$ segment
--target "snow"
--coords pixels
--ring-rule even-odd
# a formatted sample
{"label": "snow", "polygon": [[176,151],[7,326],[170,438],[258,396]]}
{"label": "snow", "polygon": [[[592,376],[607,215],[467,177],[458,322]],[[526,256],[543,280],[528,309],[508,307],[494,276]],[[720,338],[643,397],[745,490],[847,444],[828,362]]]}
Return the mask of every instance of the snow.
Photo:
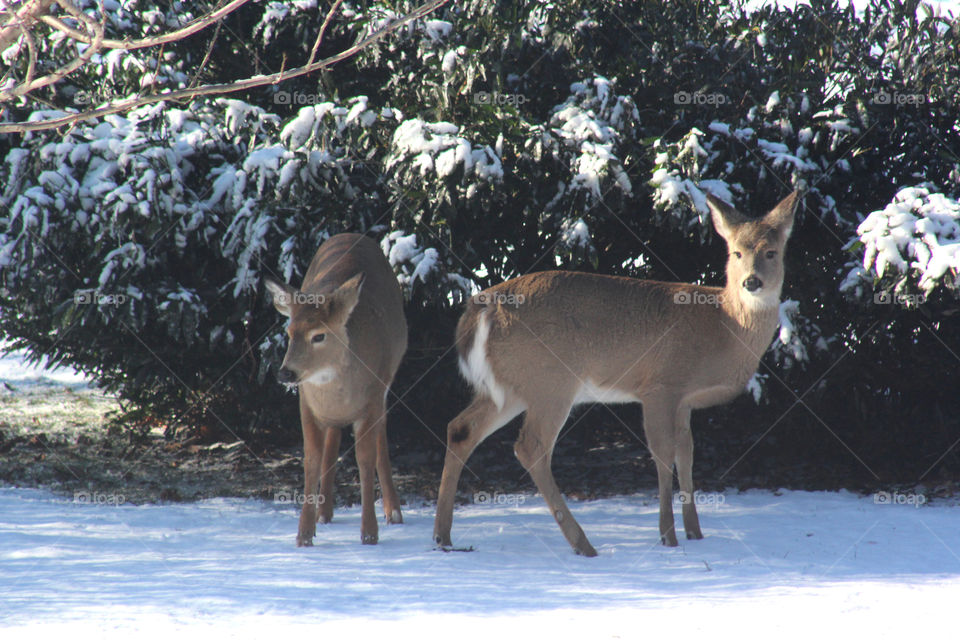
{"label": "snow", "polygon": [[437,250],[433,248],[427,248],[423,251],[422,258],[416,264],[414,271],[411,275],[410,280],[412,282],[418,279],[422,282],[426,283],[428,275],[436,268],[439,257]]}
{"label": "snow", "polygon": [[590,233],[587,225],[582,218],[576,218],[563,225],[563,229],[561,235],[561,240],[567,247],[588,247],[592,246]]}
{"label": "snow", "polygon": [[40,490],[3,488],[0,494],[0,613],[5,639],[69,636],[115,638],[206,637],[261,638],[297,630],[355,637],[437,637],[455,627],[459,638],[487,638],[492,631],[516,638],[534,629],[561,638],[639,637],[668,632],[684,637],[698,630],[720,638],[808,638],[812,632],[828,637],[919,637],[939,631],[960,594],[960,545],[950,533],[960,527],[960,509],[953,503],[922,504],[920,495],[749,491],[698,495],[705,538],[670,549],[657,544],[657,501],[646,494],[570,504],[600,555],[590,560],[573,555],[540,498],[519,493],[456,509],[453,543],[476,549],[469,553],[442,553],[431,548],[433,504],[407,505],[403,526],[382,526],[379,546],[359,545],[359,507],[339,509],[332,524],[319,527],[314,548],[297,549],[293,543],[298,520],[295,506],[254,500],[216,499],[189,504],[129,505],[120,496],[85,493],[61,498]]}
{"label": "snow", "polygon": [[315,106],[312,105],[301,108],[298,115],[283,128],[280,134],[280,138],[288,147],[295,148],[299,148],[305,144],[313,134],[316,120],[315,113]]}
{"label": "snow", "polygon": [[632,185],[618,158],[616,149],[620,140],[628,131],[630,126],[639,121],[639,113],[630,96],[614,94],[614,82],[601,76],[570,84],[570,94],[565,102],[553,108],[549,131],[556,137],[550,142],[552,146],[572,151],[571,163],[575,172],[568,185],[563,186],[564,191],[586,190],[594,199],[602,199],[604,191],[602,184],[604,177],[610,176],[621,190],[628,194],[632,192]]}
{"label": "snow", "polygon": [[434,171],[439,179],[449,178],[462,164],[465,176],[473,175],[482,181],[493,182],[503,180],[503,170],[500,158],[488,145],[481,147],[474,147],[469,140],[459,135],[460,127],[448,122],[426,122],[417,118],[403,121],[396,129],[393,136],[393,151],[386,167],[391,168],[408,159],[413,166],[419,169],[420,175],[426,176]]}
{"label": "snow", "polygon": [[916,285],[926,293],[933,291],[938,285],[957,288],[957,276],[960,272],[960,203],[940,193],[933,192],[925,185],[901,189],[885,208],[870,213],[857,228],[857,235],[850,243],[859,242],[863,245],[862,265],[851,270],[840,286],[841,291],[853,288],[871,272],[879,279],[895,271],[900,280],[896,286],[902,286],[906,275],[912,273],[917,277]]}
{"label": "snow", "polygon": [[763,395],[763,387],[765,380],[770,376],[767,374],[755,373],[747,383],[746,388],[747,393],[749,393],[756,403],[759,404]]}
{"label": "snow", "polygon": [[455,72],[458,55],[458,48],[452,48],[443,55],[441,67],[445,75],[449,75]]}
{"label": "snow", "polygon": [[453,24],[447,21],[434,19],[435,20],[426,20],[424,23],[424,29],[426,33],[433,41],[437,41],[447,37],[453,31]]}
{"label": "snow", "polygon": [[385,236],[381,242],[381,248],[394,270],[398,272],[397,276],[400,283],[405,289],[412,286],[417,279],[426,284],[429,275],[439,268],[440,257],[438,251],[433,248],[423,248],[418,245],[416,233],[407,235],[401,231],[394,231]]}
{"label": "snow", "polygon": [[770,112],[774,110],[781,102],[779,91],[773,91],[769,97],[767,102],[765,105],[765,111]]}
{"label": "snow", "polygon": [[[951,17],[957,17],[960,13],[960,3],[956,0],[923,0],[917,8],[917,16],[925,16],[923,8],[928,7],[938,14]],[[794,10],[800,5],[811,6],[809,0],[748,0],[743,6],[746,11],[752,13],[765,6],[774,6]],[[867,0],[849,0],[845,2],[840,2],[841,6],[852,4],[857,13],[862,15],[864,11],[871,3]],[[765,47],[765,42],[760,44]]]}
{"label": "snow", "polygon": [[[47,361],[45,357],[36,365],[27,364],[27,351],[17,350],[7,353],[3,353],[9,347],[9,343],[0,340],[0,381],[19,391],[26,387],[43,387],[66,386],[72,388],[85,388],[91,386],[91,380],[86,376],[70,367],[64,366],[51,369],[43,368]],[[6,387],[2,387],[0,393],[3,393]]]}
{"label": "snow", "polygon": [[779,342],[784,348],[788,350],[795,360],[802,361],[807,360],[807,353],[805,347],[798,338],[794,319],[799,313],[799,302],[795,300],[786,300],[780,303],[778,313],[780,326],[777,338]]}

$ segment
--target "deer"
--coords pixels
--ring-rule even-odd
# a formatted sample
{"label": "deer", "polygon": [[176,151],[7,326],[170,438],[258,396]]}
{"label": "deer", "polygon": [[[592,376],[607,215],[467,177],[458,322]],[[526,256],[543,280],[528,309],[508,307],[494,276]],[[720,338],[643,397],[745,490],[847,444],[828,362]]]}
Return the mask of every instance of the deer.
{"label": "deer", "polygon": [[277,377],[280,382],[297,387],[303,442],[304,489],[296,543],[298,547],[312,546],[317,523],[328,524],[333,518],[335,473],[343,427],[353,425],[361,491],[361,543],[370,545],[378,543],[378,527],[374,504],[374,470],[380,482],[385,519],[389,525],[403,523],[400,501],[393,482],[386,430],[386,397],[407,346],[407,330],[401,290],[393,270],[374,240],[356,233],[340,233],[329,238],[316,251],[299,289],[269,277],[263,279],[276,309],[290,320],[286,329],[289,343]]}
{"label": "deer", "polygon": [[514,450],[575,553],[589,558],[598,555],[569,509],[552,475],[551,462],[556,439],[573,406],[584,403],[642,403],[643,430],[656,468],[658,482],[660,543],[672,547],[678,545],[672,505],[674,464],[678,475],[684,529],[688,540],[703,539],[694,499],[691,411],[727,403],[743,392],[778,328],[780,295],[784,279],[784,249],[792,229],[799,193],[795,190],[762,217],[750,218],[709,193],[706,198],[714,228],[728,247],[725,287],[665,282],[571,271],[545,271],[526,274],[472,295],[456,327],[455,340],[460,372],[473,389],[473,400],[447,425],[447,439],[434,525],[434,543],[442,550],[452,550],[451,533],[454,503],[460,475],[472,452],[483,440],[525,411]]}

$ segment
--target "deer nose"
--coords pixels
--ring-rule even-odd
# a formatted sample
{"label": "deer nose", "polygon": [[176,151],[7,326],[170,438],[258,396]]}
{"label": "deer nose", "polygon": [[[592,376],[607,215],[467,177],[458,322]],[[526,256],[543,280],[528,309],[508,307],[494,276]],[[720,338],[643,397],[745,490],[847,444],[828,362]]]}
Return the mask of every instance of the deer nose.
{"label": "deer nose", "polygon": [[283,366],[278,372],[277,377],[280,382],[287,384],[296,382],[296,374],[291,370]]}
{"label": "deer nose", "polygon": [[743,281],[743,286],[747,291],[752,293],[756,291],[762,287],[762,281],[757,277],[752,275]]}

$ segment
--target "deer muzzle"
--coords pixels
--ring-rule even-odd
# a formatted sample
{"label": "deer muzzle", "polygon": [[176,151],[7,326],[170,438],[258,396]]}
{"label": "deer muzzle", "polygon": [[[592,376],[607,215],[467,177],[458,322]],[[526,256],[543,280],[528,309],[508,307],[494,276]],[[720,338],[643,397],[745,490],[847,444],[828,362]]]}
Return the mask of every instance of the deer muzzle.
{"label": "deer muzzle", "polygon": [[297,382],[297,376],[295,372],[290,369],[286,367],[282,367],[277,374],[278,381],[285,384],[291,384]]}
{"label": "deer muzzle", "polygon": [[751,275],[743,281],[743,287],[749,292],[753,293],[762,288],[763,283],[757,276]]}

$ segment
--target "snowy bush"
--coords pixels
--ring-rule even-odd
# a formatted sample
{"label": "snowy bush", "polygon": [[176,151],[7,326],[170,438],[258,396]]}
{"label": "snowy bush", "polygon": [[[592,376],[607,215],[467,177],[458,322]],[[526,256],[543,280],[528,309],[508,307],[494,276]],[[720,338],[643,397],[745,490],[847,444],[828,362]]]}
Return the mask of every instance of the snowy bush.
{"label": "snowy bush", "polygon": [[[808,402],[854,448],[888,446],[899,454],[916,439],[887,416],[911,414],[910,423],[936,423],[946,439],[953,425],[936,417],[960,413],[934,374],[960,336],[949,318],[957,291],[956,214],[960,183],[956,91],[960,84],[960,27],[889,0],[860,13],[827,0],[785,9],[771,3],[747,12],[724,2],[596,3],[579,0],[552,4],[466,0],[418,20],[325,72],[219,98],[153,106],[80,124],[73,129],[0,138],[0,331],[15,344],[80,367],[174,426],[221,425],[239,433],[286,424],[289,399],[271,378],[286,345],[281,323],[261,292],[263,274],[298,283],[321,241],[340,231],[364,232],[379,241],[403,285],[412,353],[398,376],[408,423],[438,432],[465,400],[449,348],[463,295],[534,270],[556,268],[713,284],[724,281],[723,243],[710,229],[704,195],[708,190],[753,216],[762,213],[795,187],[805,194],[788,248],[780,330],[751,389],[764,403],[728,408],[744,439],[760,421],[773,424],[810,388]],[[309,57],[322,20],[320,2],[293,0],[246,4],[221,25],[156,51],[104,52],[80,72],[5,111],[5,119],[41,119],[135,93],[241,79],[301,64]],[[211,5],[145,1],[104,4],[107,38],[136,38],[182,26]],[[336,54],[415,6],[414,3],[344,3],[330,24],[317,56]],[[809,422],[791,412],[782,425],[790,456],[836,450],[810,434]],[[898,305],[854,305],[849,293],[922,293],[928,297],[920,315]],[[36,39],[38,54],[53,65],[69,61],[76,48],[42,25]],[[22,42],[0,53],[15,75],[28,69]],[[897,373],[905,363],[928,362],[908,376]],[[919,445],[912,451],[931,462],[939,457]],[[86,0],[79,6],[98,17],[100,4]],[[785,454],[757,447],[773,464]]]}
{"label": "snowy bush", "polygon": [[571,94],[564,103],[554,107],[550,121],[550,135],[544,135],[543,143],[553,154],[560,156],[568,155],[565,162],[574,169],[570,181],[560,187],[557,197],[561,197],[566,190],[585,190],[594,201],[601,199],[605,190],[614,185],[626,194],[632,193],[632,185],[623,167],[619,148],[623,140],[633,135],[639,123],[638,110],[629,96],[614,94],[615,83],[601,76],[571,84]]}
{"label": "snowy bush", "polygon": [[[951,291],[956,297],[960,292],[960,203],[940,193],[932,192],[925,186],[902,188],[885,208],[871,212],[858,226],[856,237],[846,246],[849,250],[862,253],[862,260],[850,268],[840,286],[840,290],[862,293],[865,284],[881,285],[893,301],[914,304],[938,288]],[[910,295],[914,291],[919,291],[923,295]]]}
{"label": "snowy bush", "polygon": [[711,121],[703,130],[695,127],[674,143],[659,138],[653,143],[654,169],[650,182],[653,189],[655,207],[660,217],[686,231],[697,231],[704,239],[710,226],[705,191],[735,205],[747,202],[756,186],[771,182],[804,190],[808,209],[842,224],[843,220],[832,197],[821,191],[834,179],[847,179],[852,167],[846,156],[850,144],[856,140],[861,132],[842,111],[842,107],[830,110],[813,111],[810,97],[803,93],[781,99],[780,91],[772,91],[763,106],[753,106],[736,122]]}

